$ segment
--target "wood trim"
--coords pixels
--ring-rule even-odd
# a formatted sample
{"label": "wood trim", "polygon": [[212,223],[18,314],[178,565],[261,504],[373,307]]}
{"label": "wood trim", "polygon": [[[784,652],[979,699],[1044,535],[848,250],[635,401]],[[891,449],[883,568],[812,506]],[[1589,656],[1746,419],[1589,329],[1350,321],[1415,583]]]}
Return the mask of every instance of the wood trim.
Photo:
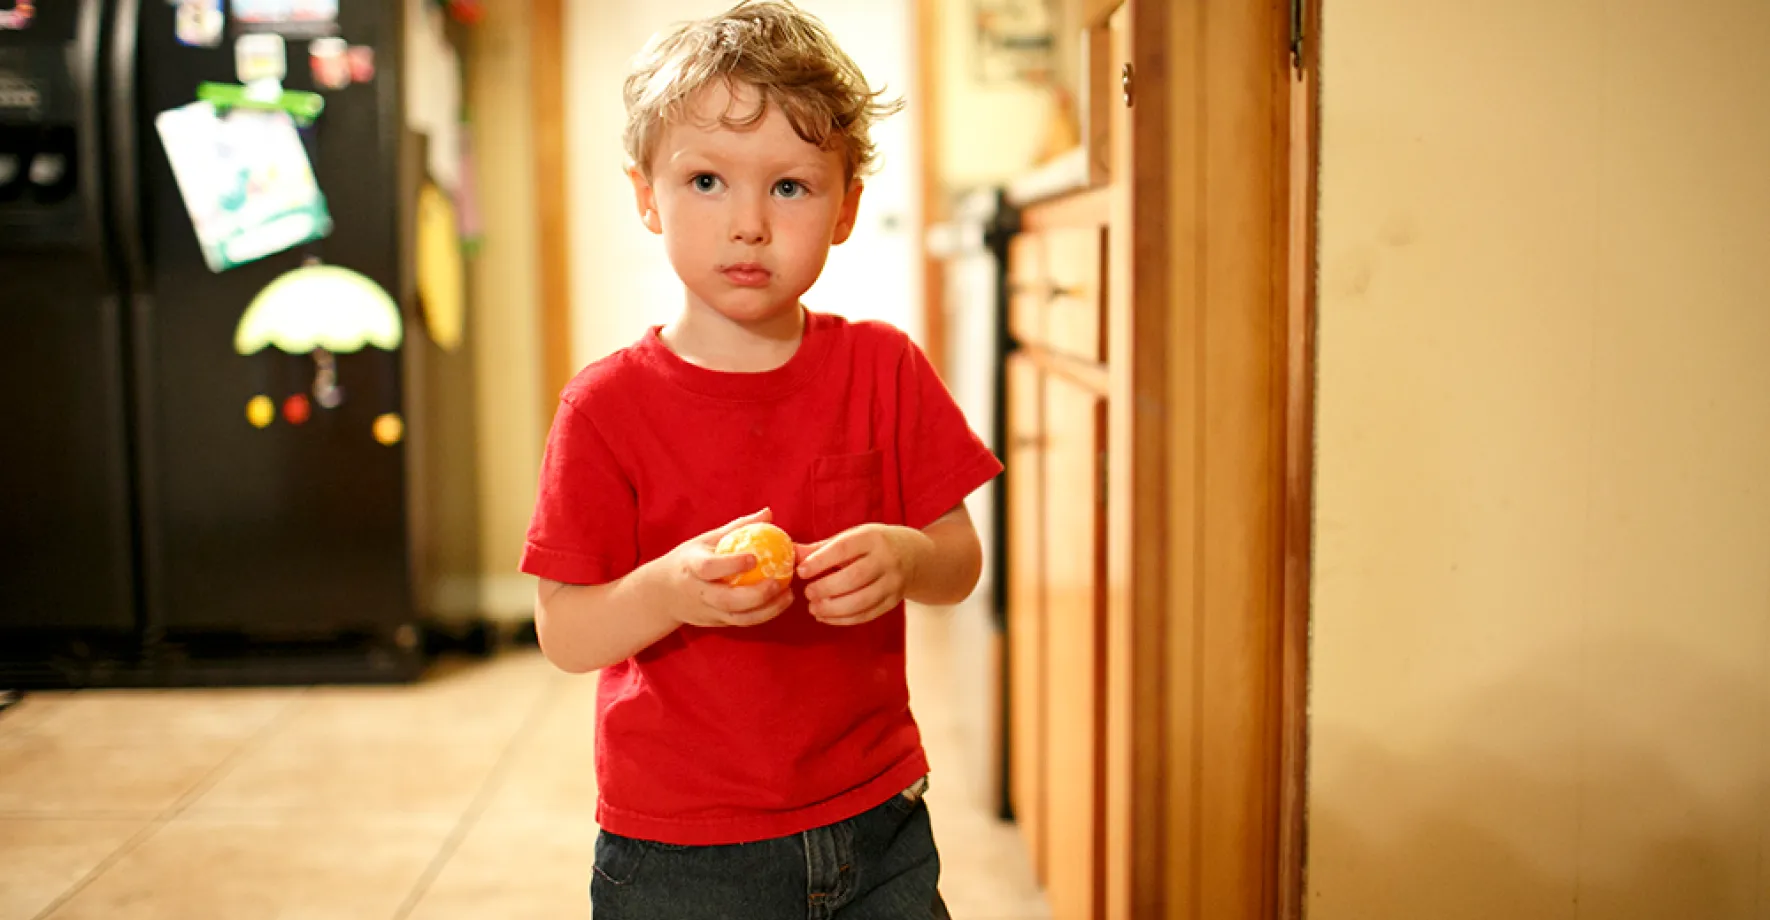
{"label": "wood trim", "polygon": [[542,416],[549,424],[557,407],[558,394],[575,373],[572,350],[569,214],[567,198],[568,174],[564,60],[565,34],[564,0],[531,0],[529,51],[535,167],[535,203],[538,226],[537,247]]}
{"label": "wood trim", "polygon": [[1085,28],[1104,26],[1111,15],[1124,5],[1125,0],[1082,0],[1081,24]]}
{"label": "wood trim", "polygon": [[1104,397],[1111,392],[1111,376],[1108,366],[1055,352],[1041,346],[1022,343],[1017,350],[1027,361],[1043,370],[1064,378]]}
{"label": "wood trim", "polygon": [[[1168,420],[1166,646],[1172,676],[1167,687],[1165,916],[1190,920],[1267,920],[1277,908],[1282,732],[1280,712],[1284,575],[1288,301],[1288,10],[1284,4],[1233,4],[1178,0],[1136,6],[1137,106],[1161,107],[1169,128],[1166,173],[1173,178],[1161,198],[1146,191],[1144,161],[1137,162],[1136,232],[1158,235],[1152,246],[1137,246],[1137,257],[1160,259],[1168,296],[1159,306],[1138,293],[1138,310],[1167,313],[1166,342],[1165,404]],[[1144,53],[1144,36],[1165,37],[1161,59]],[[1165,22],[1144,19],[1150,6],[1167,9]]]}
{"label": "wood trim", "polygon": [[[1106,694],[1104,916],[1117,920],[1294,920],[1302,901],[1302,835],[1313,361],[1311,173],[1292,174],[1311,154],[1292,132],[1314,133],[1313,110],[1293,104],[1288,11],[1283,4],[1226,4],[1195,0],[1125,0],[1111,31],[1111,60],[1133,64],[1132,106],[1113,96],[1108,186],[1030,207],[1022,217],[1030,231],[1092,224],[1107,210],[1107,431]],[[1101,366],[1028,347],[1021,355],[1054,374],[1101,382]],[[1109,13],[1115,3],[1089,1],[1090,15]]]}
{"label": "wood trim", "polygon": [[1109,552],[1107,514],[1109,501],[1104,493],[1110,482],[1106,478],[1109,413],[1107,389],[1102,388],[1095,402],[1091,443],[1096,451],[1093,525],[1090,540],[1094,548],[1093,573],[1094,588],[1090,609],[1096,616],[1093,638],[1094,691],[1092,768],[1094,780],[1090,802],[1092,813],[1090,841],[1092,849],[1090,904],[1092,916],[1102,919],[1107,915],[1110,893],[1106,824],[1108,815],[1106,773],[1111,758],[1106,740],[1106,728],[1110,710],[1107,674],[1110,658],[1106,640],[1107,624],[1105,618],[1109,596],[1106,577]]}
{"label": "wood trim", "polygon": [[1288,149],[1285,153],[1288,184],[1287,339],[1284,502],[1283,506],[1284,584],[1281,633],[1281,737],[1276,917],[1280,920],[1302,920],[1305,914],[1308,723],[1308,663],[1311,608],[1315,395],[1317,182],[1320,144],[1319,96],[1320,3],[1309,3],[1306,10],[1302,72],[1290,85]]}
{"label": "wood trim", "polygon": [[945,301],[945,262],[926,250],[930,229],[945,219],[944,183],[940,167],[941,132],[940,59],[941,0],[914,0],[911,7],[916,44],[913,50],[915,62],[917,130],[920,150],[920,185],[921,215],[919,239],[922,243],[922,309],[924,336],[923,346],[931,364],[945,376],[947,372],[947,311]]}
{"label": "wood trim", "polygon": [[1109,689],[1107,806],[1108,916],[1117,920],[1170,916],[1166,877],[1179,841],[1171,840],[1168,798],[1172,779],[1192,761],[1188,752],[1174,745],[1187,739],[1170,736],[1170,587],[1179,576],[1170,525],[1170,442],[1177,419],[1169,412],[1169,329],[1173,320],[1168,197],[1173,180],[1168,104],[1171,63],[1185,58],[1165,40],[1172,11],[1169,0],[1126,0],[1113,40],[1113,58],[1134,65],[1136,86],[1133,106],[1115,98],[1110,188],[1109,273],[1108,279],[1110,379],[1108,469],[1108,621]]}
{"label": "wood trim", "polygon": [[1106,226],[1111,220],[1112,188],[1102,187],[1026,206],[1021,213],[1021,229],[1025,232],[1040,232],[1053,229],[1092,226]]}
{"label": "wood trim", "polygon": [[1087,180],[1089,187],[1103,187],[1110,181],[1113,167],[1112,132],[1112,109],[1118,104],[1122,88],[1121,76],[1117,69],[1124,62],[1115,60],[1109,15],[1087,23],[1084,32],[1084,68],[1082,72],[1079,103],[1082,108],[1080,122],[1083,127],[1081,141],[1085,149]]}

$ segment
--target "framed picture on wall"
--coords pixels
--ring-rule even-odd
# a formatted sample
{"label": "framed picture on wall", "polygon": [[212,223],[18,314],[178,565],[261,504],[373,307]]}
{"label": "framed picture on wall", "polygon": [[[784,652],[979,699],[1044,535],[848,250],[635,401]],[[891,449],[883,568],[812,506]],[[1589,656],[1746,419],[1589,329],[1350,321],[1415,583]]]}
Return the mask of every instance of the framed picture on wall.
{"label": "framed picture on wall", "polygon": [[1054,24],[1048,0],[971,0],[976,52],[973,56],[976,78],[981,84],[1024,83],[1044,84],[1051,81],[1056,66]]}

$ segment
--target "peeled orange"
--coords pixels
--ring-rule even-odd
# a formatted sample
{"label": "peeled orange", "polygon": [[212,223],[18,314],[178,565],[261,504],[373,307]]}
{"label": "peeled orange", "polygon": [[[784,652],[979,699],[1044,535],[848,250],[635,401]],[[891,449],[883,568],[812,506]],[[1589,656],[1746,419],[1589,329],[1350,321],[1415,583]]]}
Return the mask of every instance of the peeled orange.
{"label": "peeled orange", "polygon": [[794,543],[786,532],[772,523],[758,522],[740,527],[726,534],[717,544],[716,551],[721,554],[754,554],[757,564],[750,570],[728,578],[727,583],[736,586],[756,584],[768,578],[785,582],[792,579],[796,563]]}

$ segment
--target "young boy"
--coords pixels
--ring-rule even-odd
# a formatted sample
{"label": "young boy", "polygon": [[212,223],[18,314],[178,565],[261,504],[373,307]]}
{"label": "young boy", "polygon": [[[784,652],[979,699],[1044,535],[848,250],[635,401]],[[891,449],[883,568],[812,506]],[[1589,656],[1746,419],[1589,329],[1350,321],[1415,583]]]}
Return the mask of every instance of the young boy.
{"label": "young boy", "polygon": [[[592,899],[597,918],[944,918],[937,890],[939,864],[922,795],[928,767],[907,697],[903,601],[950,605],[968,596],[980,575],[980,546],[962,500],[1001,471],[918,348],[896,328],[809,311],[798,301],[854,227],[864,174],[874,159],[868,128],[889,111],[820,23],[785,2],[752,2],[653,39],[626,82],[629,170],[642,223],[662,240],[686,293],[679,317],[580,373],[561,394],[521,568],[541,579],[535,620],[547,659],[568,672],[600,671],[596,764],[600,795]],[[734,588],[725,579],[751,569],[754,556],[715,554],[718,538],[743,523],[772,520],[796,541],[797,579]]]}

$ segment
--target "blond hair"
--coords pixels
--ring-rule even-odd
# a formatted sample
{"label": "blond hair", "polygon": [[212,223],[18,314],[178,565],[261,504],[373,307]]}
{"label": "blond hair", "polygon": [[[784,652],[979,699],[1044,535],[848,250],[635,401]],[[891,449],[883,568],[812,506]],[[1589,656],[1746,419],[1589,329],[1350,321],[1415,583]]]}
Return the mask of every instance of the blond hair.
{"label": "blond hair", "polygon": [[754,111],[746,113],[723,112],[718,122],[727,127],[747,127],[760,122],[771,105],[781,111],[801,138],[822,148],[843,150],[848,180],[871,171],[877,156],[869,131],[876,121],[903,108],[901,101],[881,102],[883,92],[870,89],[861,71],[819,20],[784,0],[745,0],[722,15],[682,24],[654,37],[636,58],[623,87],[628,120],[623,141],[630,161],[647,175],[665,123],[682,119],[691,98],[700,90],[718,81],[755,87],[761,98]]}

